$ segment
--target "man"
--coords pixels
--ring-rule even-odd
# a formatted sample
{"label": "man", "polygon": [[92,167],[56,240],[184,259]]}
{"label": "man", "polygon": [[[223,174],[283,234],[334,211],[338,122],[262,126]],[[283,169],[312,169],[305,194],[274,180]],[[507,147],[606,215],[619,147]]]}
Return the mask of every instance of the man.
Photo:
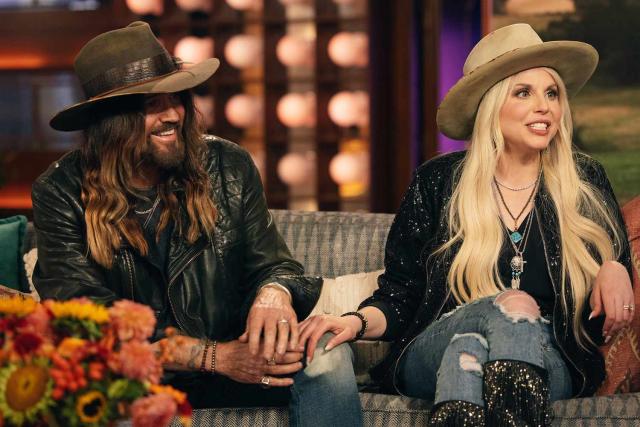
{"label": "man", "polygon": [[[50,126],[61,131],[84,130],[86,140],[80,149],[67,154],[52,166],[34,184],[32,193],[39,257],[33,278],[42,298],[66,299],[85,296],[106,303],[125,297],[151,306],[157,316],[156,348],[171,356],[167,381],[187,392],[193,407],[283,404],[293,392],[291,425],[318,425],[318,409],[339,420],[341,409],[319,407],[316,382],[307,381],[310,375],[322,377],[321,363],[303,370],[297,319],[307,317],[319,295],[321,279],[305,277],[301,266],[291,257],[268,212],[259,176],[247,153],[233,143],[201,133],[189,89],[207,80],[216,70],[220,61],[210,58],[185,70],[159,43],[146,23],[136,22],[127,27],[101,34],[86,44],[76,58],[75,68],[88,99],[55,115]],[[171,325],[180,333],[164,336],[162,331]],[[334,386],[335,380],[328,377],[324,385]],[[324,363],[339,363],[332,355]],[[335,423],[328,417],[325,425]]]}

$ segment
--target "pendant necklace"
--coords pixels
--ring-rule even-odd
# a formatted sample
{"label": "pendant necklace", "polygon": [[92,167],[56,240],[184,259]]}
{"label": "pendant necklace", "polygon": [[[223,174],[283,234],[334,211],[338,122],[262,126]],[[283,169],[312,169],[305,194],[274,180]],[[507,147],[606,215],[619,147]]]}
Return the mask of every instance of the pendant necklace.
{"label": "pendant necklace", "polygon": [[511,286],[514,289],[519,289],[520,285],[520,278],[523,273],[525,261],[523,256],[529,236],[533,217],[536,213],[534,208],[528,218],[522,234],[518,231],[518,220],[522,215],[531,202],[535,193],[537,193],[538,185],[541,175],[542,169],[536,181],[536,184],[528,198],[523,208],[517,216],[513,215],[506,203],[497,181],[494,176],[494,186],[505,209],[514,222],[514,228],[512,232],[507,226],[500,215],[501,222],[505,229],[509,238],[509,241],[515,253],[510,262],[512,275]]}
{"label": "pendant necklace", "polygon": [[515,217],[507,205],[497,180],[494,175],[493,180],[500,199],[508,214],[514,222],[514,231],[509,234],[511,242],[516,244],[523,239],[523,235],[519,233],[517,228],[518,221],[531,202],[535,193],[537,192],[538,184],[540,180],[542,173],[542,168],[540,168],[539,174],[537,178],[534,182],[535,185],[528,198],[525,204],[518,215]]}
{"label": "pendant necklace", "polygon": [[146,228],[150,221],[160,201],[160,195],[158,194],[152,206],[148,209],[140,211],[135,209],[134,208],[134,213],[138,214],[139,215],[147,215],[147,216],[142,226],[143,229],[147,229]]}

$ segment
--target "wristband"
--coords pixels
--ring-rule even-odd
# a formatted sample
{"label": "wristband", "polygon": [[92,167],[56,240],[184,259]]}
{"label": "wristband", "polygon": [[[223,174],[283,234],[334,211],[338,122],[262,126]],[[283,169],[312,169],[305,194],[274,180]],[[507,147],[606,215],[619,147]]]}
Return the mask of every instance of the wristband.
{"label": "wristband", "polygon": [[211,347],[212,349],[212,355],[210,363],[210,374],[214,375],[215,374],[216,362],[216,356],[217,342],[218,341],[214,340]]}
{"label": "wristband", "polygon": [[211,342],[209,339],[205,339],[205,346],[204,348],[200,366],[200,371],[202,372],[206,372],[206,360],[208,352],[208,350],[211,344]]}
{"label": "wristband", "polygon": [[356,335],[352,341],[356,341],[362,338],[366,332],[368,327],[368,321],[362,313],[355,311],[352,312],[348,312],[341,315],[340,317],[344,317],[353,315],[359,318],[362,324],[361,328]]}

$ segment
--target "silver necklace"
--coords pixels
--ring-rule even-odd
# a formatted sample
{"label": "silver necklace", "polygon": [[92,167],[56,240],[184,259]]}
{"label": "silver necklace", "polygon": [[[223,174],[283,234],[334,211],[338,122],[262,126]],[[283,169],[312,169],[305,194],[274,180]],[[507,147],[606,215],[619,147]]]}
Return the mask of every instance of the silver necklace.
{"label": "silver necklace", "polygon": [[148,215],[144,222],[142,228],[146,228],[152,217],[160,201],[160,195],[158,194],[153,204],[149,209],[141,211],[134,209],[134,212],[139,215]]}
{"label": "silver necklace", "polygon": [[497,180],[498,179],[494,177],[495,182],[500,186],[507,189],[511,191],[517,192],[526,190],[532,187],[537,183],[539,178],[538,178],[529,184],[525,185],[527,186],[513,188],[506,185]]}
{"label": "silver necklace", "polygon": [[[509,229],[503,219],[499,209],[498,209],[500,220],[508,236],[511,245],[515,253],[510,262],[510,265],[512,274],[511,287],[514,289],[519,289],[520,285],[520,278],[523,273],[526,261],[524,259],[524,253],[530,232],[533,217],[535,214],[535,206],[528,218],[523,232],[523,236],[521,236],[517,229],[517,225],[513,232]],[[514,233],[521,237],[517,240],[513,239]],[[496,185],[494,192],[495,194],[495,190],[500,191]]]}

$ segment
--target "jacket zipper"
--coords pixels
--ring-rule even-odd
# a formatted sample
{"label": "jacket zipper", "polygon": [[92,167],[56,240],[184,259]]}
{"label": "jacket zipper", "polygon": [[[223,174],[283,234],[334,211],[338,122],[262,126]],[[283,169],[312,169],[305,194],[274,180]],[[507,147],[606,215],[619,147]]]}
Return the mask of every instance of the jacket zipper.
{"label": "jacket zipper", "polygon": [[[550,279],[553,287],[556,294],[556,298],[554,298],[554,313],[555,313],[558,301],[557,300],[558,291],[549,267],[549,263],[546,245],[540,221],[537,221],[543,246],[547,270]],[[579,393],[576,394],[576,396],[581,394],[586,386],[586,377],[585,375],[567,354],[557,337],[556,329],[552,323],[552,328],[555,340],[558,345],[558,347],[562,352],[565,357],[574,367],[578,371],[582,377],[582,385]],[[535,207],[537,217],[540,218],[537,207]],[[562,289],[559,290],[562,292]]]}
{"label": "jacket zipper", "polygon": [[186,329],[178,317],[170,295],[171,287],[176,280],[180,273],[196,258],[205,250],[206,246],[205,245],[194,253],[193,255],[189,257],[187,261],[177,269],[169,281],[167,288],[167,296],[173,315],[181,330],[186,331]]}
{"label": "jacket zipper", "polygon": [[124,256],[125,264],[128,268],[131,300],[135,302],[134,293],[134,292],[133,263],[130,257],[131,257],[129,251],[125,249],[124,252],[123,250]]}

